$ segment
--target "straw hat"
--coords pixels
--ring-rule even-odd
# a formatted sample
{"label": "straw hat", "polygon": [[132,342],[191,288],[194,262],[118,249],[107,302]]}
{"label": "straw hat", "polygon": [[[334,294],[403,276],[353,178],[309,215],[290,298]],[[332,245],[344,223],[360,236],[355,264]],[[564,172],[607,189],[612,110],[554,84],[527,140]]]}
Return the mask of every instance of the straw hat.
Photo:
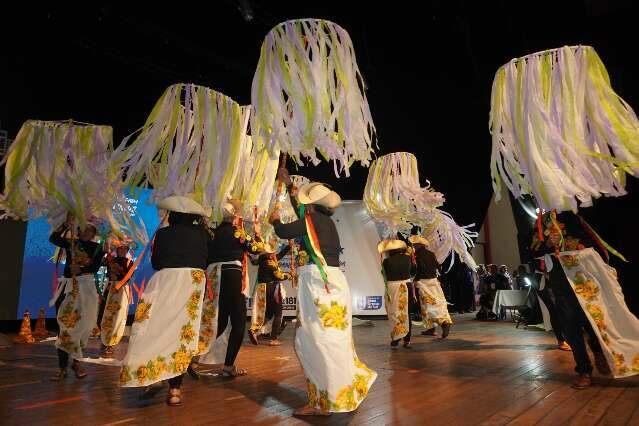
{"label": "straw hat", "polygon": [[410,243],[414,245],[419,244],[426,245],[424,246],[428,246],[430,245],[427,239],[419,235],[411,235],[409,238]]}
{"label": "straw hat", "polygon": [[389,240],[383,240],[378,243],[377,249],[380,254],[388,251],[407,248],[407,244],[404,241],[396,239]]}
{"label": "straw hat", "polygon": [[193,214],[206,217],[211,215],[211,208],[204,208],[201,204],[196,201],[189,195],[174,195],[165,198],[156,204],[158,208],[166,210],[180,213]]}
{"label": "straw hat", "polygon": [[334,209],[338,207],[341,203],[341,198],[337,193],[318,181],[304,185],[298,189],[297,200],[302,204],[316,204],[327,208]]}
{"label": "straw hat", "polygon": [[223,216],[226,217],[233,217],[240,214],[241,210],[241,204],[240,200],[234,198],[230,198],[227,202],[225,202],[222,208]]}

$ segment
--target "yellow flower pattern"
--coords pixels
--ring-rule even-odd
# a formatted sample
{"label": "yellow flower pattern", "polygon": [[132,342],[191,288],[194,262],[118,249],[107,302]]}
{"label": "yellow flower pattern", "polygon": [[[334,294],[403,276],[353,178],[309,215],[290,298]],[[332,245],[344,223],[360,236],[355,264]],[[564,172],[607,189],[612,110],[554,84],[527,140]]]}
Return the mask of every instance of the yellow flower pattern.
{"label": "yellow flower pattern", "polygon": [[266,304],[266,284],[260,283],[255,290],[255,297],[253,303],[255,303],[257,308],[256,318],[252,320],[252,330],[256,332],[264,325]]}
{"label": "yellow flower pattern", "polygon": [[602,332],[606,330],[606,326],[602,309],[598,306],[593,304],[586,304],[586,308],[589,313],[593,319],[599,330]]}
{"label": "yellow flower pattern", "polygon": [[59,345],[68,352],[73,353],[78,351],[78,347],[76,343],[74,343],[70,335],[67,331],[62,331],[59,336]]}
{"label": "yellow flower pattern", "polygon": [[183,344],[180,349],[173,354],[173,360],[170,366],[174,373],[178,373],[180,374],[186,371],[190,363],[193,354],[186,350],[186,348]]}
{"label": "yellow flower pattern", "polygon": [[199,311],[200,301],[202,294],[201,290],[196,290],[192,293],[187,306],[187,311],[189,316],[191,320],[195,320],[200,312]]}
{"label": "yellow flower pattern", "polygon": [[59,317],[59,319],[66,328],[71,329],[75,327],[77,323],[81,320],[81,315],[78,309],[73,310],[73,304],[71,303],[64,307],[62,313]]}
{"label": "yellow flower pattern", "polygon": [[153,304],[147,303],[143,300],[145,299],[140,299],[138,303],[138,305],[135,312],[134,321],[137,322],[142,322],[148,319],[149,319],[150,310],[152,305]]}
{"label": "yellow flower pattern", "polygon": [[304,250],[300,250],[298,251],[297,260],[297,265],[300,266],[304,266],[308,264],[309,262],[309,257],[308,253]]}
{"label": "yellow flower pattern", "polygon": [[213,326],[216,319],[216,309],[214,303],[205,297],[202,313],[198,343],[198,353],[202,353],[207,349],[209,344],[214,337],[214,330]]}
{"label": "yellow flower pattern", "polygon": [[317,408],[319,405],[319,399],[318,395],[317,388],[309,379],[306,379],[307,385],[307,389],[308,405],[311,407]]}
{"label": "yellow flower pattern", "polygon": [[346,410],[350,411],[356,408],[355,395],[354,385],[348,385],[339,391],[336,396],[335,402],[330,404],[334,409],[339,411]]}
{"label": "yellow flower pattern", "polygon": [[628,368],[625,364],[625,358],[623,354],[617,353],[614,351],[612,352],[615,365],[615,369],[618,374],[622,375],[627,373],[628,372]]}
{"label": "yellow flower pattern", "polygon": [[395,315],[395,323],[391,332],[391,339],[394,340],[400,338],[408,333],[408,321],[409,321],[407,313],[408,311],[408,292],[406,284],[404,283],[401,283],[398,290],[399,294],[397,304],[397,311]]}
{"label": "yellow flower pattern", "polygon": [[194,340],[196,336],[195,332],[191,323],[187,323],[186,325],[182,326],[180,340],[189,343]]}
{"label": "yellow flower pattern", "polygon": [[193,284],[201,284],[203,279],[205,278],[205,273],[201,270],[192,270],[191,273]]}
{"label": "yellow flower pattern", "polygon": [[319,299],[315,299],[314,303],[319,309],[318,314],[324,328],[335,328],[340,330],[344,330],[348,327],[349,323],[346,317],[347,313],[347,307],[344,305],[339,305],[335,300],[331,301],[330,307],[324,304],[320,303]]}
{"label": "yellow flower pattern", "polygon": [[585,300],[590,301],[594,300],[599,294],[599,287],[591,280],[587,279],[583,272],[577,272],[574,279],[574,290],[577,295],[583,297]]}
{"label": "yellow flower pattern", "polygon": [[562,264],[568,268],[573,268],[577,266],[579,266],[579,260],[578,256],[572,255],[564,255],[559,257]]}
{"label": "yellow flower pattern", "polygon": [[632,368],[633,372],[638,373],[639,373],[639,353],[635,355],[633,359]]}

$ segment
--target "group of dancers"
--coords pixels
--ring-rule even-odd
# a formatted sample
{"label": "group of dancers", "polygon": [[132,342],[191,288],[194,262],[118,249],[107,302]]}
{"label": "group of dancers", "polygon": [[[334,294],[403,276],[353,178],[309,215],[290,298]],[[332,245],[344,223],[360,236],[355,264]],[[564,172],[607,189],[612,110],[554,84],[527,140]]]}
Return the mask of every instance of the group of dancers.
{"label": "group of dancers", "polygon": [[[247,270],[248,260],[258,266],[256,283],[253,289],[252,321],[248,333],[251,342],[256,345],[261,335],[266,335],[269,345],[280,346],[279,336],[283,327],[282,301],[285,296],[281,282],[291,280],[298,285],[295,349],[307,383],[307,405],[295,411],[295,415],[324,415],[355,410],[364,399],[377,375],[358,358],[352,335],[352,312],[349,286],[340,268],[340,239],[332,215],[341,202],[340,196],[325,184],[313,182],[296,189],[284,168],[278,173],[287,188],[298,219],[282,224],[278,208],[268,217],[276,237],[264,242],[259,223],[254,224],[252,236],[244,229],[237,200],[229,200],[223,207],[223,221],[211,229],[205,219],[212,213],[189,196],[172,196],[159,201],[157,208],[167,211],[165,225],[156,232],[152,245],[151,262],[155,272],[139,297],[127,350],[121,365],[120,384],[125,387],[144,387],[143,398],[153,397],[168,382],[167,403],[172,406],[182,405],[181,384],[185,373],[197,378],[200,364],[224,364],[220,374],[226,377],[246,376],[247,370],[235,364],[246,330],[246,299],[250,291]],[[102,352],[109,355],[123,336],[131,293],[125,282],[134,263],[127,258],[128,242],[114,243],[115,254],[105,252],[103,246],[95,242],[96,228],[90,224],[74,234],[71,218],[51,234],[50,241],[66,252],[65,270],[52,300],[56,304],[59,333],[56,344],[60,368],[51,380],[59,381],[66,377],[69,365],[77,378],[87,377],[80,364],[89,338],[100,316]],[[412,328],[411,312],[419,310],[426,329],[422,334],[435,335],[436,326],[441,327],[441,338],[448,337],[452,322],[438,277],[439,263],[422,235],[412,235],[408,238],[384,239],[378,245],[385,285],[391,345],[395,349],[403,339],[404,348],[409,348]],[[590,342],[597,366],[602,373],[611,373],[597,340],[560,268],[549,269],[542,264],[540,271],[555,290],[557,309],[565,323],[564,336],[573,350],[578,377],[573,386],[582,389],[590,385],[592,368],[581,333],[590,331]],[[566,244],[566,239],[548,232],[547,238],[534,244],[538,254],[555,256],[559,244]],[[105,263],[109,282],[101,309],[94,276]],[[292,249],[299,253],[291,271],[283,271],[278,261]],[[288,241],[287,247],[278,252],[278,239]]]}
{"label": "group of dancers", "polygon": [[[246,331],[246,298],[249,293],[247,264],[250,259],[259,266],[254,295],[253,317],[248,337],[255,345],[270,319],[269,344],[278,346],[282,323],[282,280],[295,280],[298,284],[295,349],[306,378],[308,402],[295,415],[325,415],[356,410],[378,375],[358,358],[352,334],[352,312],[349,286],[339,266],[340,240],[332,215],[341,202],[340,196],[324,184],[312,183],[296,188],[283,168],[279,174],[287,186],[292,203],[298,213],[298,220],[282,224],[277,208],[269,218],[276,236],[299,246],[299,261],[292,272],[284,272],[277,261],[287,252],[276,253],[277,240],[263,241],[259,224],[254,224],[252,236],[246,231],[239,215],[240,206],[236,200],[227,200],[222,222],[212,229],[206,224],[211,212],[189,196],[171,196],[157,203],[158,208],[167,212],[165,226],[158,229],[152,243],[151,262],[155,272],[139,296],[126,354],[121,364],[120,385],[124,387],[144,387],[142,398],[152,397],[168,382],[167,403],[171,406],[182,405],[181,384],[186,372],[197,378],[199,364],[224,364],[220,374],[227,377],[246,375],[248,370],[234,365]],[[76,233],[70,219],[50,236],[50,241],[66,252],[65,269],[54,296],[60,330],[56,343],[60,369],[51,379],[58,381],[66,377],[71,357],[71,368],[77,378],[87,377],[79,364],[99,315],[99,297],[94,277],[99,268],[106,262],[109,281],[101,322],[103,353],[109,355],[123,334],[131,292],[124,281],[133,265],[126,255],[128,248],[125,244],[117,246],[115,255],[106,255],[102,246],[94,241],[96,229],[91,223]]]}

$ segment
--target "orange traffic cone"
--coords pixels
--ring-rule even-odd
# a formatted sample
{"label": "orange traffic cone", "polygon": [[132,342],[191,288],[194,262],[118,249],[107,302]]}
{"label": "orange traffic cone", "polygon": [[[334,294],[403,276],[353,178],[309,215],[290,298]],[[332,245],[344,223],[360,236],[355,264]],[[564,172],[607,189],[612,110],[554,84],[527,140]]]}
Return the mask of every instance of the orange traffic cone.
{"label": "orange traffic cone", "polygon": [[45,338],[49,336],[49,334],[46,328],[45,312],[45,308],[40,308],[38,317],[35,328],[34,335],[37,338]]}
{"label": "orange traffic cone", "polygon": [[30,323],[30,315],[28,310],[25,310],[23,317],[23,319],[20,330],[19,335],[14,338],[14,342],[19,343],[35,343],[35,340],[32,334]]}

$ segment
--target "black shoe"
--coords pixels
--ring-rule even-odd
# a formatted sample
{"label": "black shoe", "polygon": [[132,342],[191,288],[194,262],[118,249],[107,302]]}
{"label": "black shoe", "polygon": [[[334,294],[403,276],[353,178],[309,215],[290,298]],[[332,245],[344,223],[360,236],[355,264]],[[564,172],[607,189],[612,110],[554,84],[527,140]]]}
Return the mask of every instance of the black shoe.
{"label": "black shoe", "polygon": [[441,325],[442,329],[442,334],[441,338],[444,339],[449,335],[450,329],[450,323],[447,322]]}
{"label": "black shoe", "polygon": [[400,339],[391,341],[390,346],[393,347],[397,347],[399,343]]}
{"label": "black shoe", "polygon": [[190,364],[187,369],[187,372],[191,378],[195,380],[199,380],[200,379],[199,375],[195,369],[193,368],[193,364]]}
{"label": "black shoe", "polygon": [[434,327],[427,330],[421,332],[421,335],[428,336],[436,336],[435,329]]}

